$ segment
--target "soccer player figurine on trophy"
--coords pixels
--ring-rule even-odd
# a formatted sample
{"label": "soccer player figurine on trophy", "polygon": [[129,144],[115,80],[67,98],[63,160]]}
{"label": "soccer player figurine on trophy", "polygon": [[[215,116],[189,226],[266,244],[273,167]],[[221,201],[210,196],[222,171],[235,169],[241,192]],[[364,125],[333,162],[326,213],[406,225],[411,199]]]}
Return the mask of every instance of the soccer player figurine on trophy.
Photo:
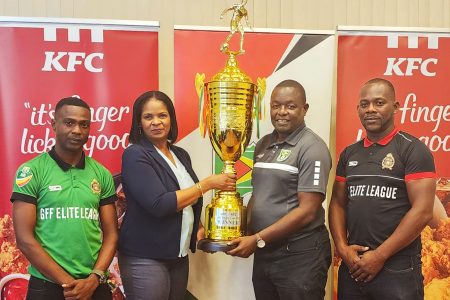
{"label": "soccer player figurine on trophy", "polygon": [[[200,129],[203,137],[208,130],[210,140],[215,151],[224,163],[223,173],[237,173],[233,165],[241,157],[251,138],[253,115],[257,121],[261,118],[261,102],[265,92],[265,79],[257,78],[258,85],[254,84],[249,76],[239,68],[236,56],[246,52],[243,48],[244,34],[243,27],[240,23],[243,16],[247,21],[247,11],[244,6],[248,0],[243,0],[240,4],[236,4],[223,12],[222,17],[227,11],[234,10],[230,26],[230,33],[222,44],[220,50],[228,56],[225,67],[211,78],[209,82],[204,83],[205,74],[197,74],[195,80],[196,89],[200,99]],[[197,247],[205,252],[228,251],[235,247],[227,244],[231,240],[246,234],[247,219],[246,221],[247,210],[243,203],[242,199],[237,191],[218,191],[205,211],[205,238],[200,240]],[[237,29],[241,32],[240,47],[239,51],[230,51],[228,43]]]}
{"label": "soccer player figurine on trophy", "polygon": [[240,32],[240,49],[238,54],[242,54],[246,51],[243,49],[244,37],[244,28],[241,21],[243,17],[247,25],[250,29],[251,27],[248,22],[248,13],[245,7],[248,0],[242,0],[240,4],[235,4],[231,7],[224,10],[220,17],[222,19],[228,11],[234,11],[230,23],[230,32],[221,46],[220,51],[226,54],[229,50],[229,45],[228,43],[231,39],[234,34],[238,31]]}

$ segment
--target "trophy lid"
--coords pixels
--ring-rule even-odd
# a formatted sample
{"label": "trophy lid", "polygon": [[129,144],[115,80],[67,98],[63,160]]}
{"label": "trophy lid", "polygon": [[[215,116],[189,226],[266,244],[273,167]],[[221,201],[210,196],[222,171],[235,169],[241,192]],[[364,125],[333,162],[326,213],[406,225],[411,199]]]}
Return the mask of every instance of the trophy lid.
{"label": "trophy lid", "polygon": [[240,69],[234,53],[230,52],[229,51],[229,56],[226,63],[225,67],[211,78],[211,82],[215,81],[236,82],[245,82],[252,83],[252,82],[251,78]]}

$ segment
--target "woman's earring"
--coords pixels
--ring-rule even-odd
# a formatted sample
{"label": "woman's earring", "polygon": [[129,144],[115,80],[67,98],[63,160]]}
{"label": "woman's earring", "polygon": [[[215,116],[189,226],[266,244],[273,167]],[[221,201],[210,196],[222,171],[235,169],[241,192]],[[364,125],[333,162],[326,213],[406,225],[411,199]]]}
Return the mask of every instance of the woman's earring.
{"label": "woman's earring", "polygon": [[139,127],[139,135],[142,135],[142,127]]}

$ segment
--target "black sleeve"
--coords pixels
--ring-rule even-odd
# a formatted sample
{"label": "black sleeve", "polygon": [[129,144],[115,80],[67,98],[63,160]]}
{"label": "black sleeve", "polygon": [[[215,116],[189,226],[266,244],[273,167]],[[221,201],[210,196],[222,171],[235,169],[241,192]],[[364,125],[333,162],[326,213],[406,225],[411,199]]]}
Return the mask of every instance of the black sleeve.
{"label": "black sleeve", "polygon": [[12,202],[16,201],[16,200],[25,202],[30,203],[36,205],[37,205],[37,199],[34,197],[29,195],[23,194],[17,192],[13,192],[10,198],[11,203]]}

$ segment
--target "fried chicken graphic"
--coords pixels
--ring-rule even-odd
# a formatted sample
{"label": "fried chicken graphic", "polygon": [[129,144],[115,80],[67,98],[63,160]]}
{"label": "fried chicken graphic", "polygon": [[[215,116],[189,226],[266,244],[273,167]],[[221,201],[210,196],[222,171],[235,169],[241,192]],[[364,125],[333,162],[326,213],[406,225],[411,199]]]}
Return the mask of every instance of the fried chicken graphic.
{"label": "fried chicken graphic", "polygon": [[29,263],[25,257],[17,247],[14,233],[13,224],[11,216],[5,213],[4,217],[0,218],[0,278],[1,278],[8,274],[13,273],[20,273],[27,274],[27,268]]}
{"label": "fried chicken graphic", "polygon": [[427,226],[422,233],[422,270],[424,278],[425,290],[425,299],[431,299],[435,300],[444,299],[450,299],[450,218],[441,222],[437,228],[433,229]]}

